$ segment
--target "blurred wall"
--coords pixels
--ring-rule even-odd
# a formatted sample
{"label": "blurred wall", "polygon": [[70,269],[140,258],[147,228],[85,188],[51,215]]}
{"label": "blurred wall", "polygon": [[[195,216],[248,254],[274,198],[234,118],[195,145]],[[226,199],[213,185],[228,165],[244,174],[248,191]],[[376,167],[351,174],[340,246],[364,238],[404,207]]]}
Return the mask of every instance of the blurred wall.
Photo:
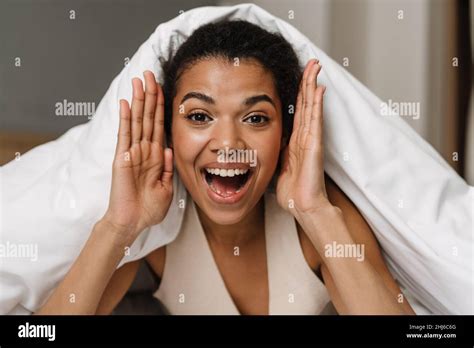
{"label": "blurred wall", "polygon": [[60,134],[75,125],[89,121],[87,115],[70,117],[60,117],[56,115],[56,103],[65,101],[74,102],[93,103],[97,106],[115,76],[121,71],[127,58],[132,56],[138,48],[151,34],[160,23],[167,21],[178,15],[179,11],[205,5],[214,5],[214,0],[96,0],[0,0],[0,132],[13,131]]}

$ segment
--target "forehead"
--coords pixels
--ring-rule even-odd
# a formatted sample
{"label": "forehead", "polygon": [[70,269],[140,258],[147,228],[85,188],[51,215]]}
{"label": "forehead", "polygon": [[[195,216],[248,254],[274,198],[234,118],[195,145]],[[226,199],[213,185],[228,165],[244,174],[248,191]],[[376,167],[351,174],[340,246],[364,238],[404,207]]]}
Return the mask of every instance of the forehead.
{"label": "forehead", "polygon": [[246,97],[250,94],[266,93],[275,99],[279,99],[276,89],[272,73],[264,68],[260,63],[253,59],[242,59],[231,61],[221,58],[210,58],[200,60],[184,71],[180,77],[177,86],[177,95],[183,94],[193,90],[197,90],[205,92],[214,97],[228,97],[232,96],[236,97],[240,95]]}

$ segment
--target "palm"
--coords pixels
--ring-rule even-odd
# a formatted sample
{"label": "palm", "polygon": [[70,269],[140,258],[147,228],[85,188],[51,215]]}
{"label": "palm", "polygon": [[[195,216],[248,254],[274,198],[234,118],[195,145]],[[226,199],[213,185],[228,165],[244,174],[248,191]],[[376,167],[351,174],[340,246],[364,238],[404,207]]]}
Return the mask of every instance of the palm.
{"label": "palm", "polygon": [[137,217],[141,217],[143,224],[149,226],[160,222],[164,217],[156,207],[162,202],[166,202],[172,194],[171,188],[161,182],[160,173],[161,171],[159,157],[163,157],[163,147],[155,143],[145,142],[132,145],[129,152],[123,154],[118,158],[116,178],[117,184],[121,189],[118,194],[117,200],[121,202],[120,209],[120,215],[123,219],[122,224],[135,220]]}
{"label": "palm", "polygon": [[280,205],[285,209],[291,212],[298,210],[302,212],[317,208],[319,205],[327,203],[327,196],[324,183],[322,131],[322,99],[325,87],[317,86],[316,77],[320,70],[320,65],[308,63],[300,85],[298,97],[293,130],[289,143],[282,156],[282,171],[277,183],[277,198]]}
{"label": "palm", "polygon": [[141,81],[134,80],[134,95],[131,111],[126,101],[121,101],[121,121],[112,177],[112,185],[108,216],[116,224],[122,226],[134,226],[134,230],[138,232],[144,228],[160,222],[164,219],[169,208],[173,192],[172,187],[172,155],[170,149],[165,150],[163,146],[163,100],[161,88],[156,83],[151,72],[146,77],[146,99],[141,86]]}

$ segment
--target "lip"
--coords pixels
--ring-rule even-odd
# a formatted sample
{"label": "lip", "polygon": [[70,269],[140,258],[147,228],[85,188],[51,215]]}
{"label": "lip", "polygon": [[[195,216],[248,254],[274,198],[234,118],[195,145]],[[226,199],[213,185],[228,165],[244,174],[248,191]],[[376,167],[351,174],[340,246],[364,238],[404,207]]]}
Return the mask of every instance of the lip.
{"label": "lip", "polygon": [[[201,168],[201,176],[204,186],[205,184],[207,194],[210,199],[214,202],[220,204],[234,204],[238,202],[243,199],[249,189],[252,180],[255,173],[254,169],[245,164],[231,163],[219,163],[215,163],[209,164]],[[239,192],[227,197],[223,197],[212,190],[208,184],[205,177],[205,168],[233,169],[249,169],[250,173],[245,185],[241,188]]]}
{"label": "lip", "polygon": [[233,162],[235,163],[228,162],[230,163],[218,162],[211,162],[201,167],[201,170],[204,170],[206,168],[230,169],[250,169],[250,170],[255,167],[251,167],[248,163],[241,163]]}

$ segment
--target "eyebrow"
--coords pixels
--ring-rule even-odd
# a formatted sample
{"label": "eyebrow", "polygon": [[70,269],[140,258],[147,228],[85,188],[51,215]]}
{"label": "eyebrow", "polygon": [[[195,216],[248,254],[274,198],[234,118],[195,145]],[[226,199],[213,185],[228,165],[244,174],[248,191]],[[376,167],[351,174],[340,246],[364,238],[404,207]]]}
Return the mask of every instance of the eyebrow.
{"label": "eyebrow", "polygon": [[[270,97],[266,94],[262,94],[246,98],[242,103],[246,106],[250,106],[254,105],[259,102],[265,101],[271,103],[276,109],[276,106],[274,102],[271,97]],[[206,103],[210,104],[215,105],[215,100],[211,97],[202,93],[198,92],[189,92],[182,98],[181,103],[181,105],[185,101],[189,99],[194,98],[198,99]]]}

